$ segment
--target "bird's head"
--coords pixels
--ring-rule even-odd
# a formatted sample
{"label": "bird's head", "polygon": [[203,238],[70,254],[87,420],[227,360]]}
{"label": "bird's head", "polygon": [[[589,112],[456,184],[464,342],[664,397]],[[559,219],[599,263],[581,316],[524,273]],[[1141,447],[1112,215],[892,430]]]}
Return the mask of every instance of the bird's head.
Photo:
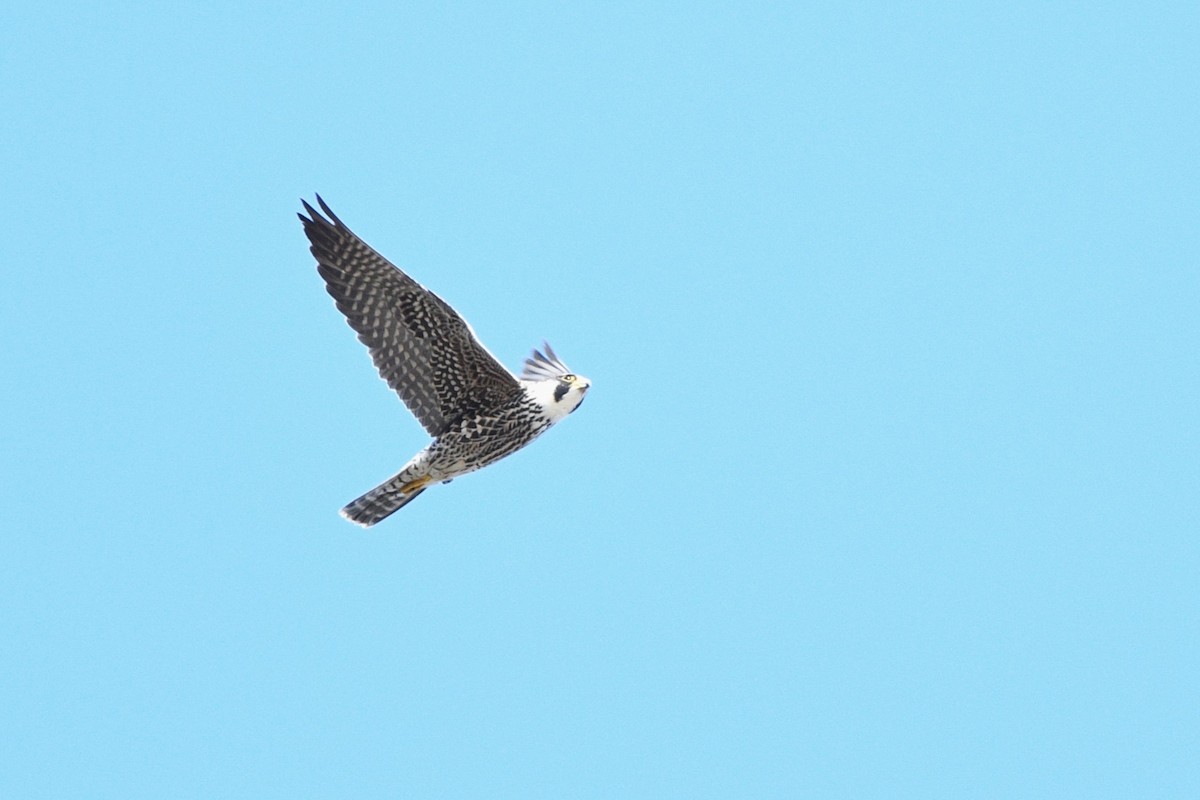
{"label": "bird's head", "polygon": [[531,357],[526,360],[521,379],[531,383],[531,391],[555,421],[574,411],[582,402],[591,384],[589,379],[573,372],[557,356],[548,343],[543,342],[543,352],[535,349]]}
{"label": "bird's head", "polygon": [[572,373],[565,373],[559,377],[553,391],[552,398],[554,403],[561,405],[567,414],[571,413],[581,405],[590,386],[590,380],[583,376]]}

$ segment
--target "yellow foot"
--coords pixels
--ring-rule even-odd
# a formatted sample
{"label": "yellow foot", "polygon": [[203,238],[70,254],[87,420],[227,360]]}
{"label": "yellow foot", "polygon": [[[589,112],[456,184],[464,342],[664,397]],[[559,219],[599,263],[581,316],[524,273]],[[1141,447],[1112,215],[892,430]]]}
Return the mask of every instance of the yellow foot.
{"label": "yellow foot", "polygon": [[424,488],[430,484],[433,480],[428,476],[423,476],[401,486],[400,490],[403,495],[410,495]]}

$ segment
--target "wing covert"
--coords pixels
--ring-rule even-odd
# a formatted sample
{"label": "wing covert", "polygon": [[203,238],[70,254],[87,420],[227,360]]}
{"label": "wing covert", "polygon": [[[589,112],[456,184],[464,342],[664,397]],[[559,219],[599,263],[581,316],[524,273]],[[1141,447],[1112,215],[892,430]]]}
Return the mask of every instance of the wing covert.
{"label": "wing covert", "polygon": [[480,344],[469,325],[447,303],[408,276],[349,230],[317,195],[324,216],[302,200],[309,217],[299,215],[329,294],[368,350],[380,374],[432,437],[441,435],[459,418],[479,408],[493,407],[521,388],[515,377]]}

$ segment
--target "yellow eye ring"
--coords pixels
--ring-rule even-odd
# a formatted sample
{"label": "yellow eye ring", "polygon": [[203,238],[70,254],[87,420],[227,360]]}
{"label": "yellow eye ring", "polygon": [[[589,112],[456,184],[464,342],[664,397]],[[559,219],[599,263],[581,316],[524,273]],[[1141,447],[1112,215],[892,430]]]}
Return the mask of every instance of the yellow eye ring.
{"label": "yellow eye ring", "polygon": [[569,383],[576,381],[576,375],[572,374],[566,374],[561,379]]}

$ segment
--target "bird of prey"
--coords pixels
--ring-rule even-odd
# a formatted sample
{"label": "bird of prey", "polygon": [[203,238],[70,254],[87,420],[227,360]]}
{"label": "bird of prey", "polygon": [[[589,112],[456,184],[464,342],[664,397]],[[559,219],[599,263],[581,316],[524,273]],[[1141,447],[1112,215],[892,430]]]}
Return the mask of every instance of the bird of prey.
{"label": "bird of prey", "polygon": [[318,195],[321,213],[302,200],[307,216],[299,215],[329,294],[368,350],[380,374],[434,439],[394,476],[342,508],[342,517],[368,528],[415,499],[430,486],[482,468],[518,450],[579,407],[591,385],[588,379],[569,370],[546,342],[527,359],[520,379],[508,370],[479,342],[470,326],[449,305],[376,252],[345,226]]}

